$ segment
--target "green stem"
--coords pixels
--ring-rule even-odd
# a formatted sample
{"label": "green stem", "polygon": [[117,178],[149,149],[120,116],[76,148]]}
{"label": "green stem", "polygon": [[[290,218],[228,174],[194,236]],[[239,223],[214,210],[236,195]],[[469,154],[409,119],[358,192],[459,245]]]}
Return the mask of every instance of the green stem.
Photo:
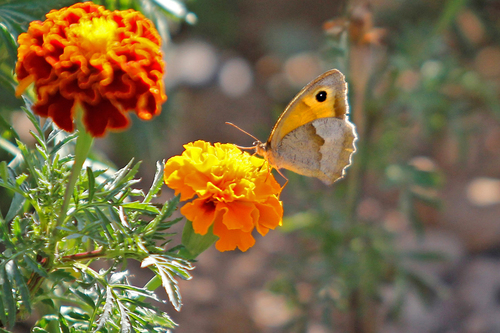
{"label": "green stem", "polygon": [[106,254],[106,251],[102,248],[100,248],[95,250],[87,252],[74,254],[75,255],[70,255],[61,257],[61,261],[64,262],[82,260],[97,258],[101,257]]}
{"label": "green stem", "polygon": [[[87,157],[93,142],[93,137],[88,133],[86,131],[80,119],[76,120],[78,130],[79,132],[76,144],[75,151],[75,158],[70,177],[66,190],[62,208],[56,226],[61,226],[64,222],[74,188],[84,163]],[[80,118],[83,113],[82,110],[77,110],[76,113]]]}
{"label": "green stem", "polygon": [[150,291],[153,291],[160,287],[162,285],[162,281],[159,275],[155,275],[145,286],[146,289]]}

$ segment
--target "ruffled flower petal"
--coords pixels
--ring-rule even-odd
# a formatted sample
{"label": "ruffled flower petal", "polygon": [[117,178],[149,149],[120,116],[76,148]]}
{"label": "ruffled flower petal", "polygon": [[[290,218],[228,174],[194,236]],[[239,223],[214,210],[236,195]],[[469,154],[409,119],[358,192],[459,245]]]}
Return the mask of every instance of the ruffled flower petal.
{"label": "ruffled flower petal", "polygon": [[194,231],[199,234],[204,235],[206,234],[209,228],[213,223],[216,213],[215,206],[213,202],[203,199],[197,199],[189,203],[187,203],[181,208],[181,212],[188,220],[192,221]]}
{"label": "ruffled flower petal", "polygon": [[213,224],[213,233],[220,238],[216,244],[216,248],[221,251],[239,249],[244,252],[256,242],[251,233],[256,229],[262,236],[281,224],[283,213],[282,203],[278,198],[281,188],[267,168],[263,167],[265,161],[240,150],[235,145],[215,143],[214,145],[201,140],[184,145],[185,150],[181,156],[174,156],[167,161],[164,171],[164,180],[167,185],[181,195],[181,200],[195,199],[187,204],[181,209],[181,213],[189,220],[193,222],[193,228],[195,232],[204,235]]}
{"label": "ruffled flower petal", "polygon": [[278,199],[274,197],[271,197],[263,203],[257,203],[256,206],[259,216],[259,222],[256,226],[257,231],[264,237],[270,229],[274,230],[277,226],[281,226],[281,222],[282,222],[280,218],[283,214],[283,209],[281,204]]}
{"label": "ruffled flower petal", "polygon": [[112,12],[90,2],[76,3],[69,7],[50,11],[43,22],[37,21],[31,22],[28,31],[19,36],[18,61],[16,65],[16,72],[19,83],[15,94],[20,95],[30,84],[34,83],[38,99],[33,108],[38,115],[52,118],[55,124],[66,131],[74,131],[74,111],[77,104],[81,105],[84,113],[83,119],[87,131],[94,137],[104,136],[107,130],[122,130],[129,126],[128,112],[133,111],[141,120],[149,120],[160,113],[162,103],[166,101],[163,82],[164,64],[160,48],[161,40],[153,24],[137,11],[131,10]]}
{"label": "ruffled flower petal", "polygon": [[254,221],[252,213],[255,209],[255,203],[242,200],[238,200],[227,203],[221,202],[217,202],[217,210],[222,212],[222,222],[229,230],[233,230],[237,229],[241,230],[245,232],[251,232],[254,227]]}
{"label": "ruffled flower petal", "polygon": [[238,247],[242,252],[246,251],[255,244],[255,239],[250,232],[245,232],[241,230],[236,229],[230,230],[220,221],[219,223],[215,223],[213,231],[214,235],[218,236],[219,238],[215,245],[217,250],[221,251],[221,252],[234,250]]}

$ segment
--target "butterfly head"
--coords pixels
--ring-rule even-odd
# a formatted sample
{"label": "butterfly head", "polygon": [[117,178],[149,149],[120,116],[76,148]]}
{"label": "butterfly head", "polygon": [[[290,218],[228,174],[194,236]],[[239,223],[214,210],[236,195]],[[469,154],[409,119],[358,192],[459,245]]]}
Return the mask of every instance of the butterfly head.
{"label": "butterfly head", "polygon": [[269,147],[267,143],[262,143],[262,142],[258,140],[253,143],[253,146],[257,154],[266,158],[268,153],[268,147]]}

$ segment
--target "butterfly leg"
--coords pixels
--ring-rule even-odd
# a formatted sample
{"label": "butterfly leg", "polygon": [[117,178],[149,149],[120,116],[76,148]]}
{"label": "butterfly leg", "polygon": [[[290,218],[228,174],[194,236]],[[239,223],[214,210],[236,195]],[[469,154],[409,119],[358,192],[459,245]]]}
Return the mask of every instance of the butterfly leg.
{"label": "butterfly leg", "polygon": [[[282,186],[278,195],[278,199],[282,191],[288,183],[288,178],[284,176],[278,168],[275,168],[280,175],[286,180],[285,184]],[[267,181],[267,180],[269,176],[272,171],[273,167],[268,163],[264,163],[260,166],[259,171],[260,171],[264,165],[265,164],[267,164],[268,169],[268,173],[267,173],[265,181]]]}
{"label": "butterfly leg", "polygon": [[284,176],[278,168],[276,168],[277,172],[286,180],[285,184],[282,186],[278,195],[278,199],[280,195],[283,190],[288,183],[289,182],[288,178]]}

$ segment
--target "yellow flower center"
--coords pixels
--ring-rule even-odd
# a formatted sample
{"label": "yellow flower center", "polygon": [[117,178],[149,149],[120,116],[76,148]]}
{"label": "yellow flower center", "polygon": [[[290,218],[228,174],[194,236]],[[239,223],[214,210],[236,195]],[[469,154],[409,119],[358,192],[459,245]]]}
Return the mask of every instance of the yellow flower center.
{"label": "yellow flower center", "polygon": [[71,39],[84,50],[91,55],[95,53],[106,53],[111,44],[117,40],[117,33],[118,24],[113,20],[102,17],[98,17],[91,20],[83,19],[77,24],[72,25],[68,34]]}

